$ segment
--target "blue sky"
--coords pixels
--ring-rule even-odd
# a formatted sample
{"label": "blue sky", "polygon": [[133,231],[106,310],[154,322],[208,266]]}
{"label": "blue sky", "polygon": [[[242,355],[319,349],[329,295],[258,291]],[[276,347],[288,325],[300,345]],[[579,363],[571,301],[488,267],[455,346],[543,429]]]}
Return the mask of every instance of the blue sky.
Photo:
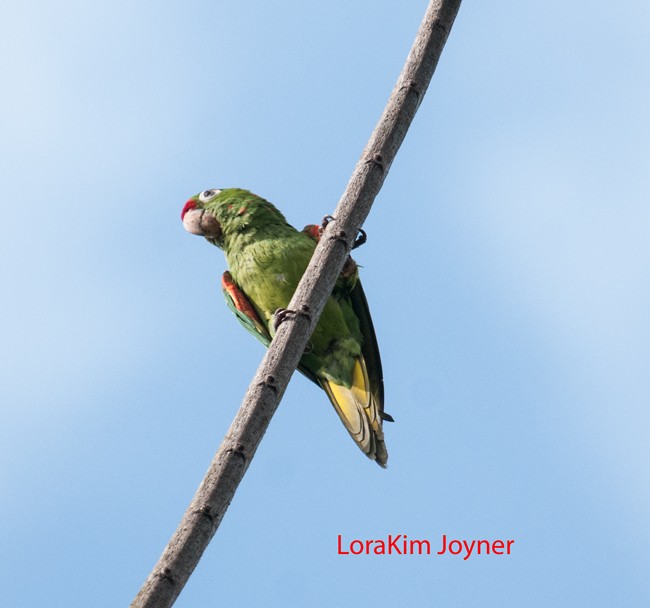
{"label": "blue sky", "polygon": [[[649,344],[650,112],[650,10],[646,3],[572,2],[561,9],[542,1],[488,3],[465,0],[426,98],[365,225],[370,240],[357,253],[383,356],[387,409],[397,421],[385,429],[391,464],[386,472],[365,459],[351,442],[322,392],[296,375],[214,540],[176,604],[180,607],[240,603],[264,606],[500,605],[505,606],[638,606],[647,601],[650,530]],[[396,80],[426,6],[425,1],[289,2],[26,2],[4,7],[0,18],[2,221],[0,251],[3,362],[0,368],[0,478],[3,593],[7,607],[128,605],[172,533],[230,423],[261,357],[263,349],[229,316],[217,284],[226,263],[220,251],[182,231],[179,213],[186,198],[207,187],[246,187],[275,202],[298,228],[332,211]],[[379,538],[401,533],[413,538],[515,539],[512,556],[461,559],[453,556],[338,556],[336,538]]]}

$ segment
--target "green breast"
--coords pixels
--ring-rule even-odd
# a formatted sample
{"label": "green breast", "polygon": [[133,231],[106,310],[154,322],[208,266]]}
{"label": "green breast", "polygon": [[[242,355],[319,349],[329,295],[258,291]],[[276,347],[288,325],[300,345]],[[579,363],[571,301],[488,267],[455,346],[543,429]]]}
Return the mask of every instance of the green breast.
{"label": "green breast", "polygon": [[[230,249],[227,253],[227,260],[234,280],[247,295],[259,314],[267,323],[270,333],[274,336],[273,315],[277,309],[287,308],[299,282],[307,267],[316,245],[312,239],[300,232],[291,237],[270,237],[256,240],[243,246]],[[327,301],[319,322],[310,339],[311,350],[300,362],[316,375],[333,379],[345,386],[350,386],[355,358],[361,355],[360,333],[357,320],[349,317],[339,301],[331,297]]]}
{"label": "green breast", "polygon": [[307,239],[268,238],[251,243],[237,251],[228,253],[227,259],[234,280],[248,296],[263,317],[268,320],[278,308],[286,308],[308,264],[314,249],[314,243]]}

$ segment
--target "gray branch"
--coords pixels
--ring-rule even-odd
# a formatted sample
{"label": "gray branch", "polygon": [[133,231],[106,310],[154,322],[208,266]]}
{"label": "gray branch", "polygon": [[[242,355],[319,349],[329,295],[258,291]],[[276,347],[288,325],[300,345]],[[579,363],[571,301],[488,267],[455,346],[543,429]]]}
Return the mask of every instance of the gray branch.
{"label": "gray branch", "polygon": [[305,348],[360,228],[366,218],[426,91],[462,0],[431,0],[403,69],[382,115],[356,167],[333,215],[336,219],[328,225],[288,307],[297,313],[281,324],[250,385],[237,414],[183,518],[156,565],[131,605],[132,608],[164,608],[172,605],[184,586],[217,529],[253,457]]}

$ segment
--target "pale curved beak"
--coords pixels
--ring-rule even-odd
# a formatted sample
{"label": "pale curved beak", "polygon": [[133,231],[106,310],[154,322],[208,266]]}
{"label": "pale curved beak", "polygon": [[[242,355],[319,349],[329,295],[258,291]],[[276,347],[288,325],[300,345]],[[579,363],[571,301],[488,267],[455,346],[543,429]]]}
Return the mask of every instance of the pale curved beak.
{"label": "pale curved beak", "polygon": [[222,236],[222,230],[219,223],[212,213],[206,210],[193,208],[186,211],[183,215],[182,221],[185,230],[192,234],[220,240]]}
{"label": "pale curved beak", "polygon": [[204,211],[200,209],[189,209],[183,216],[182,220],[184,229],[192,234],[203,236],[205,233],[201,226],[201,220],[203,219]]}

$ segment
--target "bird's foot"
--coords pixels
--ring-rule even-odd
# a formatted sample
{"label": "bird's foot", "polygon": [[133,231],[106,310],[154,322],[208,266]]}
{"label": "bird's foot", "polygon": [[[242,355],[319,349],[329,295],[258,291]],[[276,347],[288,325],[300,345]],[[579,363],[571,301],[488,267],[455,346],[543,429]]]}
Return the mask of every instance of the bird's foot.
{"label": "bird's foot", "polygon": [[[359,228],[358,235],[351,247],[352,251],[353,250],[364,244],[367,240],[367,234],[363,229]],[[320,239],[327,226],[330,222],[335,221],[335,218],[331,215],[326,215],[323,219],[320,225],[318,230]],[[339,233],[333,237],[345,242],[345,235],[344,231]]]}
{"label": "bird's foot", "polygon": [[331,215],[326,215],[322,220],[322,221],[319,227],[319,236],[323,236],[322,235],[326,228],[329,223],[335,220],[335,218]]}
{"label": "bird's foot", "polygon": [[277,331],[280,325],[295,313],[293,311],[286,309],[280,308],[275,311],[273,317],[273,326],[275,331]]}
{"label": "bird's foot", "polygon": [[292,317],[303,316],[309,319],[311,315],[307,306],[303,305],[298,311],[287,309],[280,308],[275,311],[273,317],[273,326],[275,331],[277,331],[280,325],[288,319]]}
{"label": "bird's foot", "polygon": [[365,231],[363,229],[359,228],[359,233],[352,246],[352,250],[353,250],[364,244],[367,240],[367,235]]}

